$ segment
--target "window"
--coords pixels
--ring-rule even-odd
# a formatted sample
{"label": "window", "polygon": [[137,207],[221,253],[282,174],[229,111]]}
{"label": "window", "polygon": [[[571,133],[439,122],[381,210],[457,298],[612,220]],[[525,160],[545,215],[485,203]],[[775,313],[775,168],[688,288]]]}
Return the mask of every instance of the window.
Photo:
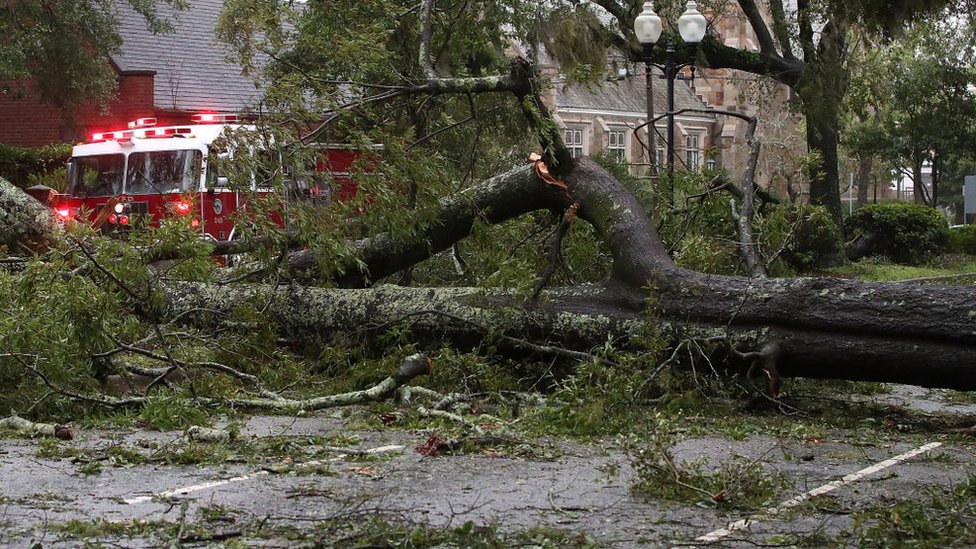
{"label": "window", "polygon": [[169,151],[138,152],[129,155],[126,177],[126,193],[135,195],[189,192],[198,190],[202,157],[202,153],[197,150],[176,150]]}
{"label": "window", "polygon": [[583,137],[583,128],[565,128],[565,134],[564,141],[573,158],[584,156]]}
{"label": "window", "polygon": [[113,196],[122,193],[124,157],[120,154],[103,155],[78,157],[73,158],[69,165],[69,185],[68,192],[71,197],[80,198]]}
{"label": "window", "polygon": [[664,146],[659,145],[656,150],[655,162],[657,173],[661,173],[664,169],[664,168],[666,162],[665,158],[666,154]]}
{"label": "window", "polygon": [[686,138],[686,159],[687,169],[691,171],[697,171],[700,166],[700,158],[701,154],[700,145],[700,136],[696,134],[689,134]]}
{"label": "window", "polygon": [[626,146],[626,132],[622,130],[611,130],[607,132],[608,136],[608,145],[607,149],[610,157],[611,158],[618,162],[628,162]]}

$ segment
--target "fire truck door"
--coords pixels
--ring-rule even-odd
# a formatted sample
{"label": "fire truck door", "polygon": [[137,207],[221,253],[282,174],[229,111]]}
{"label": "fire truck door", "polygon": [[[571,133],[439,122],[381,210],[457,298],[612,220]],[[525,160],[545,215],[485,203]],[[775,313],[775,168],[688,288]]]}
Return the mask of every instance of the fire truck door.
{"label": "fire truck door", "polygon": [[238,210],[239,194],[227,187],[227,178],[219,175],[215,164],[211,163],[207,168],[206,179],[206,188],[201,194],[201,210],[203,233],[218,241],[232,240],[234,233],[233,214]]}

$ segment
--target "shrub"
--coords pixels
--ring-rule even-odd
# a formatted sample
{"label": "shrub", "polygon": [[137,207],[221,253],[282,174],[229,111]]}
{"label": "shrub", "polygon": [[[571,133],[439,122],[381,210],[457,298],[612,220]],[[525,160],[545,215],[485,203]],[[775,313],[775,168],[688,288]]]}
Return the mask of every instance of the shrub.
{"label": "shrub", "polygon": [[[66,182],[65,173],[63,169],[71,153],[71,144],[54,144],[36,148],[26,148],[0,144],[0,176],[10,181],[19,187],[25,187],[35,184],[42,183],[62,191]],[[52,178],[44,174],[55,174]]]}
{"label": "shrub", "polygon": [[731,238],[722,239],[700,234],[691,234],[681,239],[674,258],[676,265],[685,268],[701,272],[720,274],[735,274],[737,267],[741,261],[738,249]]}
{"label": "shrub", "polygon": [[657,190],[657,208],[663,210],[658,227],[659,233],[666,247],[673,252],[676,263],[681,267],[714,274],[741,274],[742,262],[736,243],[738,239],[736,220],[730,207],[730,197],[723,193],[712,193],[699,199],[685,200],[685,196],[699,195],[705,182],[701,180],[700,173],[679,173],[675,178],[676,208],[683,211],[676,213],[669,212],[670,188],[666,181],[660,181]]}
{"label": "shrub", "polygon": [[843,250],[841,233],[825,207],[805,204],[785,204],[774,207],[764,218],[758,218],[756,222],[756,237],[767,260],[774,256],[789,270],[800,272],[831,266],[837,262]]}
{"label": "shrub", "polygon": [[976,255],[976,225],[967,225],[960,227],[954,227],[949,229],[949,233],[948,252],[975,255]]}
{"label": "shrub", "polygon": [[949,238],[949,231],[946,219],[937,209],[921,205],[901,202],[891,202],[868,205],[854,212],[848,221],[849,234],[860,233],[868,238],[869,245],[865,255],[883,255],[898,263],[917,264],[933,254],[943,251]]}

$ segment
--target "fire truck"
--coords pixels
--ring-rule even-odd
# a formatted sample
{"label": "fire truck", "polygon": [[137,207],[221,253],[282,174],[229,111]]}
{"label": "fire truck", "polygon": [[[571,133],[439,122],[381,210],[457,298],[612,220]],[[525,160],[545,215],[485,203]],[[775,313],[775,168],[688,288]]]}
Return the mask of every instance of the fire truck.
{"label": "fire truck", "polygon": [[[188,218],[191,226],[207,239],[225,241],[235,238],[234,213],[246,206],[243,193],[229,186],[227,178],[219,174],[216,157],[233,153],[215,150],[215,143],[225,132],[252,127],[241,123],[235,115],[205,113],[193,115],[190,125],[156,126],[156,118],[141,118],[129,123],[127,129],[94,133],[89,142],[74,146],[69,164],[67,191],[53,205],[57,218],[63,221],[74,219],[87,221],[104,232],[123,232],[139,225],[158,226],[163,218],[180,216]],[[324,146],[315,168],[315,172],[326,173],[339,184],[337,199],[345,199],[357,192],[348,172],[358,156],[355,151],[339,146]],[[331,186],[312,181],[290,183],[290,193],[282,193],[282,210],[288,195],[317,198],[330,197]],[[257,195],[265,195],[273,191],[259,188],[259,183],[252,178],[251,191]],[[283,223],[280,212],[274,216],[276,222]]]}

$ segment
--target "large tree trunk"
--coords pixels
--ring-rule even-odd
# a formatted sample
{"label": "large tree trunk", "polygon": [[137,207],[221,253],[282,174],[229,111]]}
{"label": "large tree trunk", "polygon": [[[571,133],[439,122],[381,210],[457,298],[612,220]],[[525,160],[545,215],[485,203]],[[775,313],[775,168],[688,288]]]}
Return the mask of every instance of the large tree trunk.
{"label": "large tree trunk", "polygon": [[612,338],[619,349],[636,345],[636,336],[651,324],[674,345],[688,339],[706,342],[714,360],[736,368],[761,358],[764,366],[775,366],[782,375],[896,382],[976,390],[972,359],[976,345],[976,292],[972,288],[870,283],[836,279],[756,279],[701,274],[675,267],[640,203],[607,172],[588,159],[578,159],[563,175],[568,191],[542,181],[532,165],[501,175],[443,201],[439,217],[410,241],[397,241],[385,234],[358,243],[366,270],[353,272],[354,278],[375,280],[412,265],[467,236],[475,219],[496,223],[539,209],[561,210],[571,203],[579,204],[578,216],[591,224],[610,249],[613,263],[611,279],[601,284],[548,290],[540,302],[528,305],[507,291],[466,288],[411,288],[392,286],[352,289],[327,289],[288,285],[212,285],[171,281],[164,288],[167,312],[198,323],[222,322],[238,305],[255,299],[285,339],[325,342],[336,336],[369,336],[399,325],[420,343],[448,341],[465,350],[487,341],[503,349],[551,353],[549,345],[583,352]]}
{"label": "large tree trunk", "polygon": [[926,196],[926,191],[922,171],[922,160],[918,159],[913,162],[912,172],[914,195],[914,203],[924,205],[927,203]]}
{"label": "large tree trunk", "polygon": [[[632,339],[649,322],[674,346],[686,338],[720,344],[716,352],[731,366],[745,366],[741,358],[727,352],[726,343],[742,353],[771,349],[781,376],[883,381],[968,390],[976,389],[972,362],[975,340],[970,312],[976,305],[972,292],[960,299],[958,287],[942,287],[860,283],[837,279],[758,280],[708,276],[681,270],[672,272],[657,290],[636,289],[614,284],[550,290],[542,307],[526,307],[507,293],[470,288],[416,288],[384,286],[373,289],[326,289],[295,286],[284,288],[257,285],[220,287],[182,283],[167,288],[174,313],[192,314],[192,309],[224,312],[249,299],[259,300],[287,339],[304,342],[357,335],[368,340],[370,336],[400,325],[416,341],[436,346],[445,341],[468,350],[490,339],[502,349],[536,352],[539,345],[555,345],[579,352],[600,346],[611,338],[619,349],[635,348]],[[499,333],[509,337],[499,342]]]}
{"label": "large tree trunk", "polygon": [[810,190],[811,203],[825,206],[838,226],[843,226],[843,216],[840,198],[839,162],[838,149],[841,106],[848,86],[849,79],[845,65],[847,24],[839,21],[833,21],[823,27],[819,34],[819,45],[814,38],[813,22],[807,18],[803,24],[804,31],[801,37],[806,61],[806,69],[796,89],[802,101],[803,112],[806,122],[807,150],[820,152],[822,156],[819,172],[811,175]]}
{"label": "large tree trunk", "polygon": [[[303,340],[353,334],[367,335],[402,322],[418,341],[449,341],[467,350],[493,335],[506,334],[508,345],[533,350],[533,345],[518,345],[523,340],[581,350],[604,344],[609,336],[625,349],[640,327],[651,322],[675,345],[683,339],[725,340],[739,353],[766,351],[783,375],[897,382],[976,390],[970,362],[976,345],[976,292],[969,288],[870,283],[831,278],[763,279],[708,275],[675,267],[641,206],[612,176],[587,159],[580,159],[565,177],[572,199],[580,204],[579,216],[592,224],[609,245],[613,259],[612,279],[601,285],[554,289],[546,293],[541,305],[529,306],[503,290],[488,292],[469,288],[435,289],[383,286],[372,289],[320,289],[300,287],[172,285],[167,289],[172,312],[191,315],[193,310],[225,312],[247,299],[258,299],[288,338]],[[370,279],[385,276],[440,250],[466,235],[475,216],[497,222],[537,209],[561,209],[570,199],[561,191],[540,181],[531,168],[522,168],[493,179],[445,202],[439,220],[413,242],[395,242],[383,235],[361,243]],[[728,364],[742,364],[741,354],[724,352]]]}
{"label": "large tree trunk", "polygon": [[[825,113],[818,113],[815,109],[813,114],[806,112],[807,126],[807,144],[810,149],[819,151],[822,156],[822,163],[816,167],[820,170],[811,175],[810,186],[810,199],[813,204],[821,205],[825,207],[838,226],[843,226],[843,215],[841,206],[839,186],[838,153],[838,124],[835,117]],[[823,107],[818,104],[817,108]]]}

